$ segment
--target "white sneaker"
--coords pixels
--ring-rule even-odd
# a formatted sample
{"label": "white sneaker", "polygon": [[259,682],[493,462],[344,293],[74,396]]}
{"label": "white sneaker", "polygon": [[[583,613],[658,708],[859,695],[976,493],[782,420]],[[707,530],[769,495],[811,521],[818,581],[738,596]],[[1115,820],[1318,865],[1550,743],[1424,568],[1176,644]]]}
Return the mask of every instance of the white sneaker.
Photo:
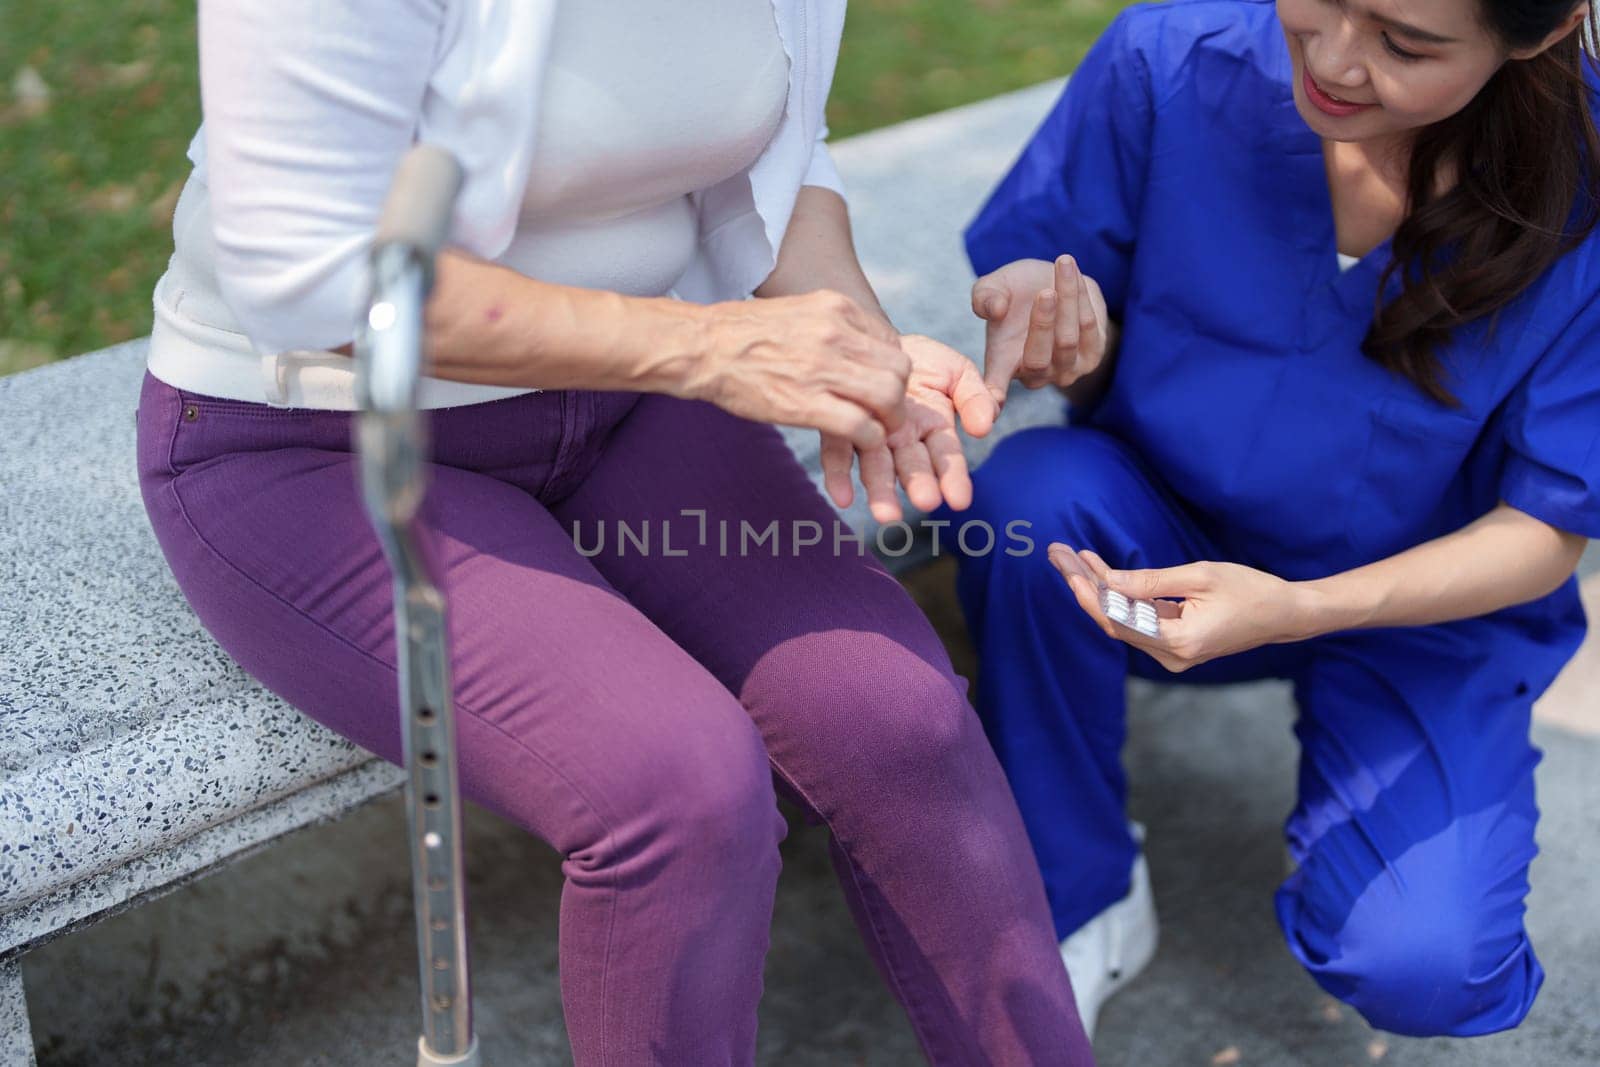
{"label": "white sneaker", "polygon": [[[1080,1018],[1091,1041],[1101,1005],[1124,987],[1151,962],[1158,944],[1158,925],[1146,859],[1141,849],[1132,869],[1129,895],[1109,906],[1060,943],[1060,952],[1072,982]],[[1134,837],[1142,843],[1144,834],[1142,825],[1133,824]]]}

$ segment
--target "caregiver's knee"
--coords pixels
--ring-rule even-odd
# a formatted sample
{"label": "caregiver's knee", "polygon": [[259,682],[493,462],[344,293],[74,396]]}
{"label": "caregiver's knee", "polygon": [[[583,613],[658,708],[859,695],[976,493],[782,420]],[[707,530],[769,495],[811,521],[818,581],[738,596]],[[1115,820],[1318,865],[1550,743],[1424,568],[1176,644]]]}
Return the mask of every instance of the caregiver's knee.
{"label": "caregiver's knee", "polygon": [[[1005,524],[1019,518],[1056,527],[1074,525],[1075,519],[1120,499],[1134,471],[1124,445],[1099,431],[1075,427],[1037,427],[1014,434],[1002,441],[974,474],[974,501],[971,509],[958,517],[958,521],[985,520],[1003,537]],[[1042,536],[1054,537],[1066,531],[1059,529],[1040,530]]]}
{"label": "caregiver's knee", "polygon": [[1344,950],[1336,957],[1309,967],[1319,983],[1354,1006],[1373,1027],[1413,1036],[1473,1036],[1516,1027],[1530,1010],[1543,975],[1520,925],[1515,932],[1484,930],[1482,916],[1465,909],[1421,905],[1411,908],[1358,911],[1337,936]]}

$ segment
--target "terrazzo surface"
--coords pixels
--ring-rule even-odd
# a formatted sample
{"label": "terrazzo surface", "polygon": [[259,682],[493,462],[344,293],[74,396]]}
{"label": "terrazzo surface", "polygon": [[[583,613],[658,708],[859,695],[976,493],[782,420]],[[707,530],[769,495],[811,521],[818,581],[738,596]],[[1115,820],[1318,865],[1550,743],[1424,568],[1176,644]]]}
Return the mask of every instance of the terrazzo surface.
{"label": "terrazzo surface", "polygon": [[[142,341],[0,380],[0,407],[7,430],[0,445],[0,588],[20,592],[0,599],[0,952],[118,900],[118,887],[133,893],[220,859],[224,835],[194,835],[370,762],[372,758],[263,691],[226,657],[200,626],[176,588],[145,518],[133,468],[134,413],[143,357]],[[271,836],[326,813],[308,803],[340,794],[326,791],[311,796],[296,817],[257,827]],[[124,866],[157,856],[151,878],[129,879]]]}

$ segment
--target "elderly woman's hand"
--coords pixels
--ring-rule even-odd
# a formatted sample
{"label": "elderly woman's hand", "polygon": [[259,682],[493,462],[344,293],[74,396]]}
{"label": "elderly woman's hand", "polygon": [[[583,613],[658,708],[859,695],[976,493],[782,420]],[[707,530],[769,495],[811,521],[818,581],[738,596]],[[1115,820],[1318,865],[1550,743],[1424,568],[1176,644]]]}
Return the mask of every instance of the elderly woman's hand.
{"label": "elderly woman's hand", "polygon": [[847,507],[853,498],[851,472],[852,454],[860,453],[861,476],[873,516],[880,522],[891,522],[902,516],[895,490],[897,478],[915,507],[928,512],[945,502],[958,511],[970,506],[972,491],[970,476],[956,427],[957,416],[969,435],[982,436],[990,431],[998,409],[976,366],[962,354],[935,340],[921,335],[902,335],[899,344],[910,360],[911,369],[906,391],[907,419],[882,445],[862,449],[843,436],[823,431],[821,446],[822,469],[828,493],[838,506]]}
{"label": "elderly woman's hand", "polygon": [[841,293],[823,290],[804,294],[716,304],[706,310],[704,336],[681,394],[705,400],[743,417],[764,422],[816,428],[863,449],[884,448],[890,434],[901,430],[907,423],[906,394],[911,365],[894,328]]}

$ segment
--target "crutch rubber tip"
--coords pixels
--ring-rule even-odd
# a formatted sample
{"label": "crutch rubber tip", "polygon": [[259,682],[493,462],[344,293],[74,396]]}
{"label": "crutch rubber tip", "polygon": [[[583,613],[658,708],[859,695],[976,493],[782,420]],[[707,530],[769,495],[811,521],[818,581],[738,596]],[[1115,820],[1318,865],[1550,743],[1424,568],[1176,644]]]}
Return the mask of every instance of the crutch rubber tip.
{"label": "crutch rubber tip", "polygon": [[428,1049],[425,1036],[418,1039],[418,1052],[417,1067],[481,1067],[478,1039],[475,1033],[467,1050],[461,1054],[450,1056],[435,1054]]}

